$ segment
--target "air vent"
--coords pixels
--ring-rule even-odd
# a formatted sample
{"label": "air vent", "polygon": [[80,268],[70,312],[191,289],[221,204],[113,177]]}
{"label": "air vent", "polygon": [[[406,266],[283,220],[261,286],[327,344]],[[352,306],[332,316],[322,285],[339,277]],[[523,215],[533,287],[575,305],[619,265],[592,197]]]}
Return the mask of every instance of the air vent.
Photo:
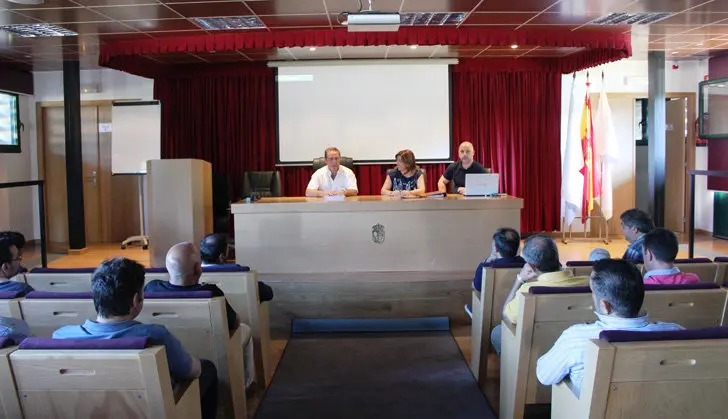
{"label": "air vent", "polygon": [[0,30],[9,32],[20,37],[50,37],[73,36],[79,35],[77,33],[59,26],[50,24],[17,24],[15,25],[0,25]]}
{"label": "air vent", "polygon": [[451,25],[456,25],[462,22],[465,16],[465,13],[404,13],[400,15],[400,25],[407,26],[428,26]]}
{"label": "air vent", "polygon": [[672,13],[666,12],[659,12],[655,13],[612,13],[594,20],[589,24],[598,25],[647,25],[656,22],[672,15]]}
{"label": "air vent", "polygon": [[253,29],[264,28],[265,26],[259,18],[254,16],[240,16],[238,17],[225,17],[203,18],[195,18],[191,20],[205,30],[234,30]]}

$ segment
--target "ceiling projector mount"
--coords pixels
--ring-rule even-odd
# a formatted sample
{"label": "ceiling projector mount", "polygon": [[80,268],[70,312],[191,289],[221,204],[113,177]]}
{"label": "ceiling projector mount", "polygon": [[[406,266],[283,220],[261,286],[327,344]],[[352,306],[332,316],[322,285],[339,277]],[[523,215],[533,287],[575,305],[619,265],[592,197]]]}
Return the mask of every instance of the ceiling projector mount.
{"label": "ceiling projector mount", "polygon": [[349,32],[394,32],[398,31],[400,24],[400,16],[398,12],[391,12],[372,10],[372,0],[368,0],[369,8],[365,10],[363,7],[362,0],[359,0],[360,8],[358,12],[344,12],[339,15],[339,23],[343,25],[347,26]]}

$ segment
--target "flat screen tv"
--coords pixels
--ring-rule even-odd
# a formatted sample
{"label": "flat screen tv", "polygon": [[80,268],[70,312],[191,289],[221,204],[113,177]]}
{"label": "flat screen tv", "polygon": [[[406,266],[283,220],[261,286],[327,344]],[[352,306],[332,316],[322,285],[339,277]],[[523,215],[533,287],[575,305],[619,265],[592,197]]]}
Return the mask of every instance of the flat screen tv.
{"label": "flat screen tv", "polygon": [[702,139],[728,139],[728,78],[722,78],[700,82],[699,87],[699,137]]}
{"label": "flat screen tv", "polygon": [[19,114],[18,95],[4,92],[0,92],[0,153],[21,153],[20,142],[20,136],[19,131],[20,127]]}

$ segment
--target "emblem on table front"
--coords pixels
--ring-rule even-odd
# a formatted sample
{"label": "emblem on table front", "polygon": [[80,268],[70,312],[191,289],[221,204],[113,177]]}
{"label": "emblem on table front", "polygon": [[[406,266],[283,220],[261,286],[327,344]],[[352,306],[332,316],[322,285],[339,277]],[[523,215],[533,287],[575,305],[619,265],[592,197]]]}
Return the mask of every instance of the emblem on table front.
{"label": "emblem on table front", "polygon": [[382,244],[385,240],[385,228],[382,224],[377,224],[372,227],[372,241],[378,244]]}

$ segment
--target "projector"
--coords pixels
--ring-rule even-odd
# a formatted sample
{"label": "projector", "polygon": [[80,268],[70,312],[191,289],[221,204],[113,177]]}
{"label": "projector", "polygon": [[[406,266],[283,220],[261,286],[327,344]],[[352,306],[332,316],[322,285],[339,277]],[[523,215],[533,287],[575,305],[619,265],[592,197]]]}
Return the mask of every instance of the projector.
{"label": "projector", "polygon": [[398,31],[400,24],[400,16],[398,13],[373,11],[362,11],[360,12],[352,12],[348,13],[346,22],[349,32],[394,32]]}

